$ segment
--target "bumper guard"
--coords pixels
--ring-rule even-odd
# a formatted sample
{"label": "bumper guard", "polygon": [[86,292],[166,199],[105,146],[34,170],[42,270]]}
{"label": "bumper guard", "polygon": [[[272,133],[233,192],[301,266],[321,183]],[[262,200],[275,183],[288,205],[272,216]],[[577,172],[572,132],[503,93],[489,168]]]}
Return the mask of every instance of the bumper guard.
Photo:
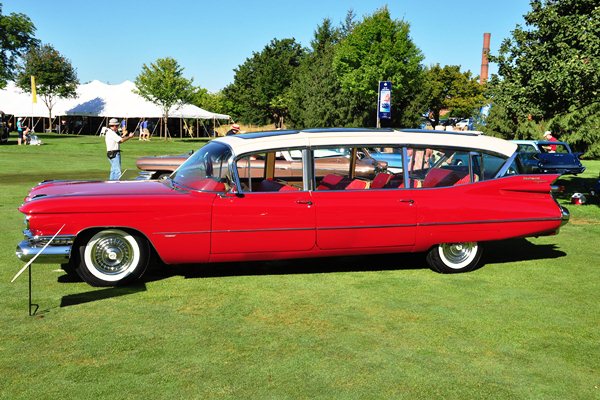
{"label": "bumper guard", "polygon": [[24,231],[25,239],[18,244],[16,248],[16,255],[21,261],[28,262],[38,254],[42,253],[36,258],[35,263],[44,263],[48,264],[65,263],[69,260],[75,236],[68,235],[58,236],[42,251],[43,247],[53,236],[33,236],[29,230]]}

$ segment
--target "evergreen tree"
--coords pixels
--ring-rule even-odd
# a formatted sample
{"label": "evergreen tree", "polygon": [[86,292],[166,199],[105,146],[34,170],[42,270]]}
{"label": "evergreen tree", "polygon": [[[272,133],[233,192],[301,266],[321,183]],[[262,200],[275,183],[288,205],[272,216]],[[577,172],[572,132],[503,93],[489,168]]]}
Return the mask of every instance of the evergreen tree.
{"label": "evergreen tree", "polygon": [[[583,150],[600,142],[600,127],[581,123],[587,120],[598,120],[598,109],[595,105],[600,95],[600,6],[597,0],[531,0],[531,9],[525,16],[526,27],[516,26],[511,38],[504,39],[498,55],[490,56],[490,61],[498,63],[498,76],[493,76],[489,86],[494,107],[502,107],[506,116],[516,125],[527,124],[531,121],[536,122],[538,133],[553,127],[559,130],[559,138],[571,142]],[[599,154],[598,149],[586,155]],[[495,118],[495,114],[491,114],[490,118]],[[584,125],[587,132],[582,132]]]}
{"label": "evergreen tree", "polygon": [[299,65],[305,53],[304,49],[293,39],[274,39],[259,53],[255,53],[235,70],[234,82],[226,87],[223,92],[226,98],[233,106],[232,113],[242,121],[247,123],[260,125],[270,123],[281,124],[287,113],[287,101],[291,84],[295,70]]}

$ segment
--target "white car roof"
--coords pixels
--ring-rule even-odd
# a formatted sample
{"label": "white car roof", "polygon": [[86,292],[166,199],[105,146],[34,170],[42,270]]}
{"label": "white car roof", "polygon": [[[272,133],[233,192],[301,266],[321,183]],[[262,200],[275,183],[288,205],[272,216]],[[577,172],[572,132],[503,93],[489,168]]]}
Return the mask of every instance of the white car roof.
{"label": "white car roof", "polygon": [[367,146],[384,144],[391,145],[412,145],[426,147],[453,147],[471,150],[483,150],[504,155],[509,158],[517,149],[517,145],[512,142],[497,138],[483,135],[478,132],[454,132],[406,129],[404,130],[357,128],[333,128],[331,129],[321,129],[272,131],[233,135],[215,139],[215,141],[224,143],[230,146],[236,155],[264,150],[299,147],[337,146],[348,145]]}

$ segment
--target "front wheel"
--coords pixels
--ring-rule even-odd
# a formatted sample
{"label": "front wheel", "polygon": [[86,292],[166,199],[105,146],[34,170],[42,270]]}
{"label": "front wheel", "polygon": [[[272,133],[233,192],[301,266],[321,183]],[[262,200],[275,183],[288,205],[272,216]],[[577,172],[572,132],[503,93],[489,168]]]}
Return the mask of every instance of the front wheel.
{"label": "front wheel", "polygon": [[440,273],[450,273],[467,272],[476,268],[480,260],[482,253],[482,247],[476,242],[465,242],[463,243],[445,243],[434,246],[428,253],[426,258],[429,266],[434,270]]}
{"label": "front wheel", "polygon": [[126,285],[141,277],[147,268],[149,257],[149,247],[146,239],[135,234],[118,229],[105,229],[94,234],[80,246],[80,261],[77,272],[82,279],[93,286],[115,286]]}

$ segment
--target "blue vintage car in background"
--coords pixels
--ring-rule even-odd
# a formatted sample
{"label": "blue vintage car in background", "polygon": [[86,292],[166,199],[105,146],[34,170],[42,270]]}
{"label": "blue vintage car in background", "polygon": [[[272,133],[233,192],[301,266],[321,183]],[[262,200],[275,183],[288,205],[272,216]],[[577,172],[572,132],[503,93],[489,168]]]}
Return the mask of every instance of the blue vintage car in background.
{"label": "blue vintage car in background", "polygon": [[571,149],[567,143],[558,141],[530,140],[513,140],[518,146],[518,156],[522,165],[522,173],[547,173],[570,174],[576,175],[582,173],[585,169],[579,159],[580,153],[573,153]]}

